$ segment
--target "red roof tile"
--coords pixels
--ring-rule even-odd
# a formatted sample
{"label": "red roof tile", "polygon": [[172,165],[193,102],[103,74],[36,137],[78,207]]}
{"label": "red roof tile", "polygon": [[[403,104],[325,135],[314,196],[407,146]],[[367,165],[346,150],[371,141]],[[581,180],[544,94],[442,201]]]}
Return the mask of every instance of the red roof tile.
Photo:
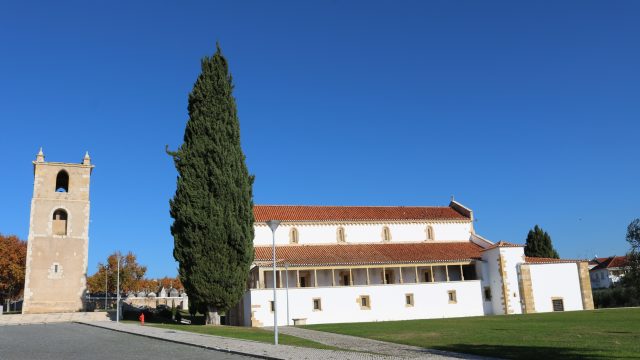
{"label": "red roof tile", "polygon": [[565,259],[550,258],[536,257],[530,257],[526,256],[525,259],[526,263],[537,264],[542,264],[563,263],[571,263],[587,261],[587,260]]}
{"label": "red roof tile", "polygon": [[[328,266],[335,265],[356,265],[412,263],[463,260],[479,259],[481,247],[471,242],[453,242],[449,243],[390,243],[311,245],[290,245],[276,246],[276,256],[277,262],[288,262],[291,266],[322,265]],[[272,246],[256,246],[255,251],[255,259],[256,263],[272,261]]]}
{"label": "red roof tile", "polygon": [[355,221],[378,220],[469,220],[469,218],[459,213],[450,207],[429,207],[407,206],[313,206],[291,205],[254,205],[254,212],[255,221],[264,222],[270,220],[293,221]]}
{"label": "red roof tile", "polygon": [[592,270],[602,269],[609,268],[621,268],[627,266],[627,260],[626,256],[614,256],[606,258],[601,258],[595,259],[599,264],[591,269]]}
{"label": "red roof tile", "polygon": [[500,247],[524,247],[524,245],[520,245],[507,242],[503,241],[500,241],[492,245],[487,248],[482,250],[483,251],[492,249]]}

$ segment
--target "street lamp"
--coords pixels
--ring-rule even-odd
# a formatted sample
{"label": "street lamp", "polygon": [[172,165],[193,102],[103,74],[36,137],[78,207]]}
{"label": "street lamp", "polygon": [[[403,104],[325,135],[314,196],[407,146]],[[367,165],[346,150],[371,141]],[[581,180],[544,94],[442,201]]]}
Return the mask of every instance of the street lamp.
{"label": "street lamp", "polygon": [[104,266],[105,274],[105,312],[107,311],[108,303],[108,269],[109,269],[108,265],[106,265]]}
{"label": "street lamp", "polygon": [[276,259],[275,236],[275,232],[281,222],[277,220],[270,220],[266,222],[272,232],[272,242],[273,264],[273,296],[274,318],[274,344],[278,346],[278,336],[277,313],[277,306],[276,283]]}
{"label": "street lamp", "polygon": [[119,287],[120,281],[119,273],[120,269],[120,255],[118,252],[117,265],[117,303],[116,322],[119,323],[120,311],[120,291]]}

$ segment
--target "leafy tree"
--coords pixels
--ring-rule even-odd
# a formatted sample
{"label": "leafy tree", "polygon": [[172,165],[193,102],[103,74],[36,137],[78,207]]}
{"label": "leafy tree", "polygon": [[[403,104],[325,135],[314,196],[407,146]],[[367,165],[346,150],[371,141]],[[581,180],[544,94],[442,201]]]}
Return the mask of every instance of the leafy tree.
{"label": "leafy tree", "polygon": [[640,294],[640,218],[634,220],[628,225],[626,239],[630,246],[630,250],[626,256],[628,269],[623,281],[624,285],[630,286],[636,289],[636,293]]}
{"label": "leafy tree", "polygon": [[529,231],[527,237],[525,247],[525,255],[532,257],[559,258],[559,254],[553,247],[552,243],[551,238],[547,232],[542,230],[537,224],[533,229]]}
{"label": "leafy tree", "polygon": [[27,242],[19,239],[16,235],[4,236],[0,233],[0,299],[5,300],[13,300],[19,298],[23,291],[24,287],[27,246]]}
{"label": "leafy tree", "polygon": [[253,176],[249,175],[240,143],[240,130],[235,101],[232,95],[233,85],[227,62],[218,44],[215,55],[201,59],[201,71],[188,98],[188,119],[182,144],[176,152],[166,151],[172,156],[178,173],[176,194],[170,202],[170,213],[174,221],[170,230],[174,238],[174,257],[179,263],[179,275],[191,300],[206,307],[207,324],[220,325],[219,312],[227,310],[238,302],[245,290],[250,265],[253,260],[253,209],[252,192]]}
{"label": "leafy tree", "polygon": [[97,272],[93,275],[87,278],[87,286],[90,293],[104,292],[105,288],[105,275],[108,279],[107,284],[108,292],[115,293],[117,286],[117,278],[118,274],[117,269],[118,257],[120,257],[120,288],[121,292],[135,291],[140,290],[140,286],[143,282],[147,267],[137,263],[136,256],[132,252],[128,252],[126,256],[122,256],[121,252],[115,252],[108,256],[106,263],[99,263],[97,266]]}

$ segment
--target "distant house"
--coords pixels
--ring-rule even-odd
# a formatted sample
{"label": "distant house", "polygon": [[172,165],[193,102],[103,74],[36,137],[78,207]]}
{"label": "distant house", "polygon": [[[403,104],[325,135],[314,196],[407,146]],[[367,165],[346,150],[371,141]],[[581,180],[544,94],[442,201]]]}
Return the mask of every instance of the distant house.
{"label": "distant house", "polygon": [[591,281],[592,288],[596,289],[601,288],[607,288],[619,282],[624,276],[626,272],[627,262],[626,256],[610,256],[612,257],[595,258],[589,262]]}

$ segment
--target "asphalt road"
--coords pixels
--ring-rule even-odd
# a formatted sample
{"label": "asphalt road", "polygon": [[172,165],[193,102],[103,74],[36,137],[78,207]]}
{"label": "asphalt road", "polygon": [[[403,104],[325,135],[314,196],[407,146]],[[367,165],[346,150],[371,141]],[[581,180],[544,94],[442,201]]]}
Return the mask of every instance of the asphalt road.
{"label": "asphalt road", "polygon": [[121,359],[144,360],[211,359],[239,359],[253,359],[253,358],[209,350],[191,346],[167,342],[73,323],[64,323],[60,324],[0,326],[0,360],[50,360],[108,360]]}

